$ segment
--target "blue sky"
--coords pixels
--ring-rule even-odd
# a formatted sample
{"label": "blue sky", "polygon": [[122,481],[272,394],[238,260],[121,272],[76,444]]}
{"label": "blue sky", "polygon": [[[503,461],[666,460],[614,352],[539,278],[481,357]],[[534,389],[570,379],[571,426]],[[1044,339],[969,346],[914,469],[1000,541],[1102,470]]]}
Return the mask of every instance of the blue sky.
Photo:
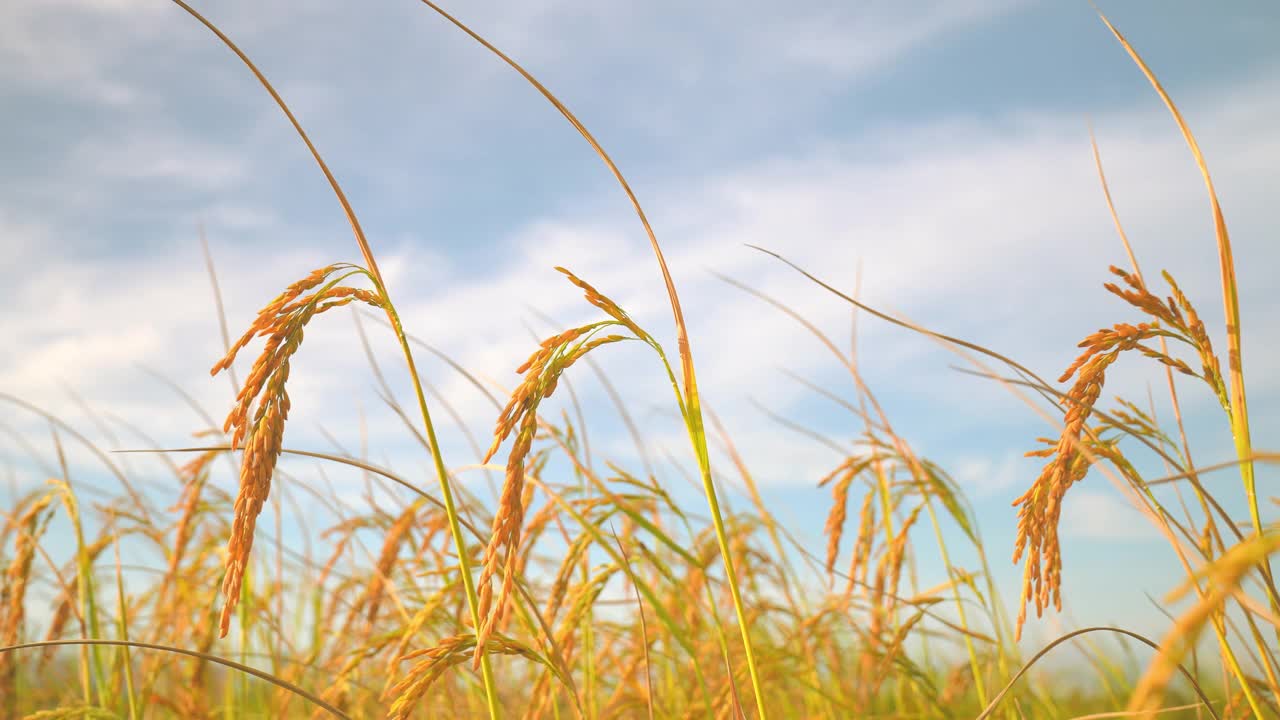
{"label": "blue sky", "polygon": [[[819,345],[793,322],[709,274],[722,272],[787,302],[837,338],[847,339],[849,308],[743,242],[776,249],[835,284],[851,289],[861,264],[865,301],[1013,356],[1047,377],[1057,377],[1086,333],[1133,316],[1102,290],[1107,265],[1125,263],[1094,172],[1087,127],[1094,125],[1122,219],[1148,274],[1167,267],[1197,304],[1222,349],[1216,253],[1202,182],[1167,112],[1087,3],[1020,1],[606,3],[484,0],[449,8],[525,65],[577,112],[627,173],[664,244],[686,306],[701,386],[790,527],[818,549],[829,494],[813,485],[838,456],[775,425],[754,403],[840,439],[857,433],[853,420],[779,371],[781,367],[849,396],[849,383]],[[11,269],[0,291],[0,390],[44,406],[112,448],[141,442],[111,418],[101,430],[76,399],[144,430],[162,445],[186,444],[202,422],[141,364],[171,378],[220,418],[229,402],[227,380],[207,376],[221,345],[196,230],[206,228],[233,332],[284,285],[327,263],[359,256],[330,190],[269,98],[228,51],[177,7],[161,0],[10,0],[0,5],[0,247]],[[660,279],[638,222],[601,163],[556,112],[514,73],[419,3],[268,4],[232,0],[198,5],[246,50],[280,89],[344,185],[364,224],[409,329],[484,377],[510,387],[535,333],[593,318],[591,310],[551,267],[564,264],[614,298],[661,339],[675,345]],[[1262,0],[1213,7],[1195,2],[1102,2],[1179,103],[1209,160],[1235,242],[1255,445],[1273,450],[1280,425],[1280,344],[1274,276],[1280,257],[1273,189],[1280,187],[1280,10]],[[900,433],[957,477],[976,506],[993,564],[1013,603],[1019,571],[1008,563],[1016,517],[1009,505],[1039,470],[1020,455],[1051,428],[1000,388],[947,369],[957,359],[931,342],[868,318],[860,322],[861,366]],[[1147,630],[1161,628],[1142,595],[1171,589],[1179,572],[1170,552],[1100,475],[1094,475],[1067,496],[1067,623],[1117,622]],[[323,432],[356,449],[365,416],[371,457],[426,475],[426,463],[379,399],[348,315],[335,314],[314,325],[293,372],[291,446],[330,448]],[[637,348],[610,348],[597,359],[621,388],[653,451],[688,457],[659,368]],[[634,452],[594,377],[582,367],[574,377],[598,453],[634,462]],[[1224,418],[1206,390],[1182,386],[1198,461],[1230,458]],[[493,420],[492,407],[444,365],[425,361],[427,375],[482,438]],[[1134,360],[1119,366],[1109,389],[1143,400],[1150,382],[1163,413],[1162,374]],[[0,440],[15,486],[42,479],[20,443],[5,433]],[[398,390],[407,389],[389,337],[370,325],[376,352]],[[39,449],[50,445],[46,427],[19,413],[5,422]],[[460,432],[444,438],[454,465],[474,462]],[[138,470],[165,481],[161,467],[131,459]],[[922,537],[922,574],[938,570]]]}

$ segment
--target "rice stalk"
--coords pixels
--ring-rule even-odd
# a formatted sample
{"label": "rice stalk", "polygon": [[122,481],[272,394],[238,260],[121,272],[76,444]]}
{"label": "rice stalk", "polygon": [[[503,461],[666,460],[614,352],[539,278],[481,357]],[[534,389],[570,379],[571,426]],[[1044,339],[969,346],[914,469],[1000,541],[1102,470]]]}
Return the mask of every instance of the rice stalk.
{"label": "rice stalk", "polygon": [[665,285],[677,336],[677,346],[682,370],[683,388],[672,378],[681,411],[698,464],[704,493],[715,528],[726,573],[760,720],[767,720],[767,711],[736,571],[728,555],[728,543],[722,514],[712,474],[690,341],[681,303],[664,255],[645,213],[625,177],[609,155],[582,123],[554,94],[518,63],[431,0],[421,0],[424,4],[497,56],[540,92],[579,133],[603,161],[631,203],[647,235]]}
{"label": "rice stalk", "polygon": [[[14,554],[7,567],[0,585],[0,647],[15,645],[20,642],[25,618],[25,598],[39,537],[44,531],[52,515],[50,506],[55,498],[54,493],[47,493],[32,500],[21,513],[11,521],[15,531]],[[17,684],[17,664],[12,655],[0,653],[0,701],[6,717],[15,717],[18,695]]]}

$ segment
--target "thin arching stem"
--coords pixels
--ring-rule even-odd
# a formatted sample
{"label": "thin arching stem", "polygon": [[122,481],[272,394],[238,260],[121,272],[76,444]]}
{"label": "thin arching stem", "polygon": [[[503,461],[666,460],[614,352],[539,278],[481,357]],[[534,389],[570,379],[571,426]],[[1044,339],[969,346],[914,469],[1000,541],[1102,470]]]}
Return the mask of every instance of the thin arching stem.
{"label": "thin arching stem", "polygon": [[[214,25],[183,0],[172,0],[218,37],[251,71],[288,119],[299,137],[303,141],[330,185],[348,221],[369,273],[384,304],[384,308],[404,355],[418,403],[447,512],[447,517],[455,547],[473,626],[480,628],[479,603],[449,477],[441,454],[421,383],[407,338],[390,297],[373,253],[351,204],[331,171],[291,110],[265,76],[239,47]],[[486,655],[482,657],[482,673],[490,718],[496,720],[500,716],[492,667]]]}
{"label": "thin arching stem", "polygon": [[305,699],[336,717],[351,720],[351,717],[338,708],[299,686],[269,673],[235,661],[207,653],[176,647],[144,642],[102,639],[67,639],[61,640],[40,641],[0,647],[0,654],[18,650],[67,646],[112,646],[152,650],[191,657],[210,662],[262,679]]}

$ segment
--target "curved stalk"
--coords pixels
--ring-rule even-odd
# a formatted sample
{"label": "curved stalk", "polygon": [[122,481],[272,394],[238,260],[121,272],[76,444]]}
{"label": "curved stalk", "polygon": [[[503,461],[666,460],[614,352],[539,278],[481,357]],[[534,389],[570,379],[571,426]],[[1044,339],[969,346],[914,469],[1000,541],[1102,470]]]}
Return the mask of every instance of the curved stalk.
{"label": "curved stalk", "polygon": [[[172,0],[217,36],[249,69],[287,117],[297,134],[306,146],[329,183],[350,225],[369,272],[379,293],[385,302],[385,310],[402,349],[414,388],[446,507],[448,521],[459,561],[459,570],[462,575],[472,621],[475,628],[479,628],[478,598],[476,594],[469,561],[447,472],[436,438],[435,432],[411,350],[397,314],[391,301],[374,255],[354,211],[336,179],[288,106],[264,75],[240,48],[214,25],[183,0]],[[482,673],[490,719],[495,720],[500,717],[492,668],[487,656],[482,656]]]}
{"label": "curved stalk", "polygon": [[207,653],[172,646],[136,641],[101,639],[65,639],[28,642],[4,647],[0,647],[0,653],[31,649],[68,646],[95,647],[102,646],[153,650],[190,657],[217,664],[266,681],[307,700],[313,704],[339,718],[351,720],[350,716],[326,701],[301,687],[282,678],[250,666],[232,660]]}
{"label": "curved stalk", "polygon": [[603,161],[630,201],[646,233],[658,264],[667,292],[677,334],[678,347],[684,379],[682,413],[697,460],[705,496],[707,500],[730,590],[760,720],[767,720],[767,712],[737,575],[730,553],[727,534],[711,471],[706,437],[686,323],[673,279],[655,234],[633,190],[610,156],[576,116],[560,100],[518,63],[430,0],[420,0],[426,5],[496,55],[539,91],[579,133]]}
{"label": "curved stalk", "polygon": [[[457,552],[462,580],[473,627],[477,631],[481,626],[478,597],[462,530],[458,511],[423,389],[409,344],[398,315],[388,299],[386,310],[394,332],[404,355],[422,418],[435,469],[438,477],[451,535]],[[490,717],[496,720],[501,714],[497,703],[496,688],[492,667],[487,654],[481,654],[482,676],[486,691],[486,701]],[[379,285],[384,298],[388,297],[379,277]]]}

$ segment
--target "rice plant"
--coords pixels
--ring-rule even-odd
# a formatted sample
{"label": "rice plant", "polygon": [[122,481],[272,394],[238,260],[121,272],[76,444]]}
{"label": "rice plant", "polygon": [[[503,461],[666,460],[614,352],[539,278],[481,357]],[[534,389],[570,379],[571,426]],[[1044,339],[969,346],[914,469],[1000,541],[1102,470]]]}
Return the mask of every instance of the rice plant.
{"label": "rice plant", "polygon": [[[1056,420],[1056,437],[1028,439],[1028,454],[1045,462],[1009,515],[1015,547],[987,546],[969,502],[951,473],[909,444],[860,372],[856,355],[783,299],[724,276],[752,303],[792,319],[828,349],[856,396],[851,402],[829,387],[810,388],[840,403],[854,432],[827,473],[807,479],[831,493],[822,548],[801,543],[764,501],[735,440],[699,395],[686,311],[657,237],[624,174],[575,114],[516,61],[430,0],[422,2],[529,82],[590,145],[633,207],[651,245],[677,340],[673,353],[589,280],[558,267],[599,318],[546,336],[514,370],[522,378],[504,401],[465,367],[408,332],[351,202],[283,97],[232,39],[183,0],[173,0],[251,71],[305,144],[349,222],[361,263],[334,262],[307,273],[266,304],[211,369],[231,373],[239,356],[262,343],[220,427],[194,429],[196,447],[132,449],[187,461],[170,467],[175,485],[141,490],[112,454],[24,398],[0,396],[16,412],[36,414],[53,429],[52,480],[5,508],[0,532],[0,718],[318,717],[361,718],[925,718],[1280,717],[1280,602],[1269,560],[1280,548],[1280,525],[1265,523],[1254,466],[1280,457],[1253,448],[1245,393],[1240,309],[1229,234],[1203,155],[1177,108],[1135,49],[1103,18],[1172,115],[1203,176],[1216,232],[1227,339],[1225,363],[1204,325],[1210,298],[1191,298],[1167,272],[1160,287],[1149,284],[1111,207],[1131,268],[1110,268],[1117,322],[1086,337],[1053,383],[1003,353],[882,312],[767,249],[759,260],[787,264],[829,293],[827,300],[942,344],[998,392],[1013,392]],[[1064,501],[1075,485],[1100,475],[1118,486],[1161,532],[1186,574],[1164,603],[1190,602],[1158,640],[1124,628],[1092,627],[1067,633],[1028,658],[1017,645],[1032,606],[1037,617],[1060,610],[1068,560],[1059,531]],[[357,455],[286,446],[290,379],[325,360],[303,350],[304,332],[326,312],[346,307],[381,322],[401,353],[410,387],[397,393],[373,365],[389,407],[414,435],[435,476],[433,486]],[[589,364],[609,388],[608,351],[623,343],[644,347],[682,425],[696,466],[687,475],[706,505],[683,506],[650,463],[589,457],[584,421],[543,404]],[[492,503],[473,494],[444,456],[437,434],[438,411],[459,414],[428,387],[413,354],[424,347],[443,358],[494,407],[493,431],[480,468],[502,473]],[[1174,377],[1189,377],[1220,406],[1236,450],[1234,463],[1199,467],[1192,461]],[[1172,426],[1132,400],[1104,397],[1109,370],[1132,361],[1164,372],[1176,417]],[[304,493],[329,511],[306,548],[289,547],[261,527],[279,520],[294,493]],[[64,441],[88,447],[121,490],[86,502],[67,466]],[[1087,651],[1088,692],[1060,682],[1037,663],[1075,640]],[[1003,606],[988,556],[1007,553],[1025,569],[1016,616]],[[327,487],[323,467],[358,470],[370,488],[367,505],[356,507]],[[149,547],[166,561],[124,580],[123,542]],[[1240,473],[1240,496],[1201,478],[1229,467]],[[32,583],[52,589],[48,619],[33,620]],[[941,562],[946,577],[926,587],[915,570],[925,557]],[[1137,455],[1159,457],[1171,471],[1158,479],[1138,472]],[[304,477],[282,470],[281,457],[309,458],[319,469]],[[395,488],[410,501],[389,507],[374,500],[374,484]],[[732,508],[721,490],[730,475],[746,490],[743,504]],[[234,467],[235,494],[214,479]],[[50,541],[65,526],[70,549]],[[1247,520],[1226,510],[1242,501]],[[1095,146],[1102,190],[1111,198]],[[1106,635],[1123,651],[1101,648]]]}

